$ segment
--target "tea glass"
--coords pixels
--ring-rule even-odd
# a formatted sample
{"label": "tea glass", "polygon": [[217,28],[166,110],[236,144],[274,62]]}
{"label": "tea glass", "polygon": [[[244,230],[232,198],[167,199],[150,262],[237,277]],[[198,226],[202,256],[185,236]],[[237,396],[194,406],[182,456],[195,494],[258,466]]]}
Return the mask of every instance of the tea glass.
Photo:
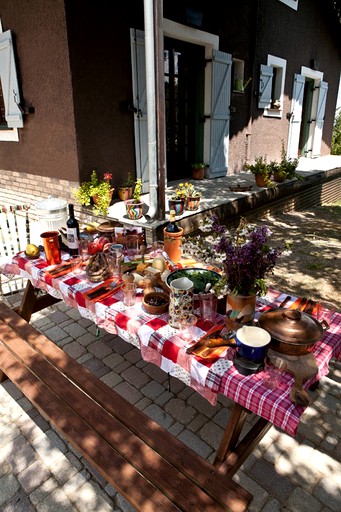
{"label": "tea glass", "polygon": [[203,321],[209,323],[214,323],[216,319],[217,315],[217,303],[218,303],[216,294],[210,293],[199,293],[198,298],[199,296],[200,308],[200,315]]}
{"label": "tea glass", "polygon": [[136,287],[137,289],[136,283],[126,283],[122,286],[123,296],[123,301],[124,305],[129,307],[134,305],[136,301]]}
{"label": "tea glass", "polygon": [[126,235],[125,238],[124,246],[125,250],[125,254],[131,262],[135,260],[137,255],[138,255],[138,242],[139,238],[138,235]]}

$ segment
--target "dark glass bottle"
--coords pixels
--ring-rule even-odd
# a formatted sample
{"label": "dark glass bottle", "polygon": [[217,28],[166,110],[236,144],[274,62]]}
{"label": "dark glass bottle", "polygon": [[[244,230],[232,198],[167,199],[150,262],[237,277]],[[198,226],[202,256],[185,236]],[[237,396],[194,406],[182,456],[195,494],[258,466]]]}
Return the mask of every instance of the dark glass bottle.
{"label": "dark glass bottle", "polygon": [[166,227],[166,232],[172,233],[176,233],[180,231],[180,230],[176,223],[175,218],[175,210],[170,210],[170,220],[167,226]]}
{"label": "dark glass bottle", "polygon": [[70,256],[77,255],[79,254],[79,224],[77,220],[74,215],[74,205],[69,203],[68,207],[69,213],[69,217],[67,221],[67,239],[69,251]]}

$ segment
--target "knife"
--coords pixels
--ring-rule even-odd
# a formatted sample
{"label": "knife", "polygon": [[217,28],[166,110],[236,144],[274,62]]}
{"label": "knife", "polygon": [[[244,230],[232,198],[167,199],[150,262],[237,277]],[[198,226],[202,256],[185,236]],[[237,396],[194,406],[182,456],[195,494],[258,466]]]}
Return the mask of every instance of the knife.
{"label": "knife", "polygon": [[71,263],[66,263],[59,266],[54,268],[54,269],[47,271],[51,276],[58,274],[63,271],[71,269]]}
{"label": "knife", "polygon": [[87,297],[90,301],[91,300],[98,298],[102,295],[106,294],[109,292],[112,294],[119,290],[121,288],[122,284],[121,282],[118,286],[116,283],[110,283],[102,286],[95,290],[95,291],[87,293]]}
{"label": "knife", "polygon": [[287,295],[283,301],[282,301],[278,307],[283,308],[287,303],[288,302],[290,301],[291,297],[292,296]]}

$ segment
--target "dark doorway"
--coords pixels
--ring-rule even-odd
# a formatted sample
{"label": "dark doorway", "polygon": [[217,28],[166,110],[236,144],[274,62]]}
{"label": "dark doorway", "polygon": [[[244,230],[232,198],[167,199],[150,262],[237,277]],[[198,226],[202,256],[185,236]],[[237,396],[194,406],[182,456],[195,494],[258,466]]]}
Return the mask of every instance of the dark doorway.
{"label": "dark doorway", "polygon": [[309,142],[310,129],[311,121],[311,116],[312,104],[314,89],[314,79],[306,78],[305,81],[304,93],[302,111],[302,118],[300,134],[299,147],[298,156],[311,157],[312,146],[311,141]]}
{"label": "dark doorway", "polygon": [[190,176],[190,167],[192,163],[203,161],[204,110],[204,74],[205,60],[204,47],[176,40],[165,38],[164,45],[165,97],[167,177],[168,181],[186,178]]}

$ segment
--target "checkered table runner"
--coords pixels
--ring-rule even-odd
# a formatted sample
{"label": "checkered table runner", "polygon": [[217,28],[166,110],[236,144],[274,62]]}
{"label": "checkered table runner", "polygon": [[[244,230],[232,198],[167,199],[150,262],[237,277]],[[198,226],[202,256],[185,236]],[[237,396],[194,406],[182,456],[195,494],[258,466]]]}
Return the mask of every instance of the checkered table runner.
{"label": "checkered table runner", "polygon": [[[85,299],[84,293],[99,285],[88,282],[85,272],[76,275],[71,273],[55,278],[48,275],[49,267],[44,259],[28,260],[22,252],[5,267],[4,272],[20,274],[30,279],[35,287],[45,290],[54,297],[62,299],[72,307],[76,307],[82,316],[90,319],[107,332],[117,334],[122,338],[140,349],[143,359],[157,365],[166,372],[178,378],[197,391],[214,405],[219,392],[258,415],[268,420],[290,434],[295,435],[302,414],[306,408],[295,406],[290,400],[289,395],[294,379],[289,373],[284,371],[280,385],[277,389],[269,389],[264,383],[266,372],[245,376],[238,373],[233,364],[234,349],[228,348],[216,359],[205,359],[186,352],[187,343],[180,336],[179,331],[168,325],[168,314],[155,316],[145,313],[141,305],[143,291],[138,288],[136,305],[128,308],[123,304],[121,291],[99,302],[92,302]],[[340,334],[341,314],[321,309],[320,316],[328,321],[330,327],[321,340],[313,345],[312,350],[318,365],[318,375],[306,381],[303,386],[307,388],[315,381],[328,373],[328,363],[332,357],[341,358],[341,338]],[[269,290],[267,295],[257,303],[257,317],[266,309],[277,307],[287,295],[274,290]],[[199,339],[206,333],[205,325],[199,319],[194,329],[194,338]],[[287,307],[297,299],[293,296]],[[224,317],[220,316],[220,322],[224,325]]]}

